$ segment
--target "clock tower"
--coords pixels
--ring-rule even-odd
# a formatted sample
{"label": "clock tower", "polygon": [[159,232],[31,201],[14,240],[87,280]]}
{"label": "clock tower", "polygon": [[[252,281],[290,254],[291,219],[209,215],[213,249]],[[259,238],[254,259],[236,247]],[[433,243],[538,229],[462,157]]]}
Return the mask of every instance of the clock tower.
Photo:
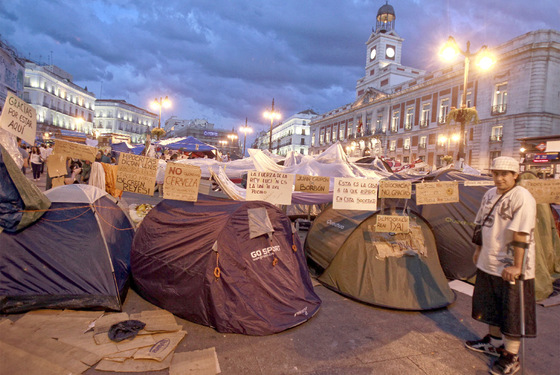
{"label": "clock tower", "polygon": [[387,3],[377,10],[376,24],[366,44],[367,48],[366,52],[365,76],[358,80],[357,85],[357,97],[359,97],[370,87],[387,93],[391,92],[391,87],[418,76],[418,70],[414,70],[414,74],[412,74],[412,69],[401,66],[402,47],[403,39],[399,36],[395,30],[395,12],[392,6]]}

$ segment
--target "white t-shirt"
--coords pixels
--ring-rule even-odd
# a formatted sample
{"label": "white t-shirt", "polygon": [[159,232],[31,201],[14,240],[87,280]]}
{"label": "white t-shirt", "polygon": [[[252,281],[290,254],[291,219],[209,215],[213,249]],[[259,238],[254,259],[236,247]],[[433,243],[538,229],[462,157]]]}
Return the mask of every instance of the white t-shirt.
{"label": "white t-shirt", "polygon": [[[496,206],[487,220],[482,230],[483,244],[477,264],[477,268],[489,274],[501,277],[503,269],[513,265],[513,252],[508,250],[508,244],[513,241],[513,232],[521,232],[529,234],[529,247],[527,251],[525,279],[531,279],[535,277],[535,248],[534,231],[536,219],[536,203],[531,193],[520,185],[507,192]],[[484,219],[500,196],[495,187],[486,192],[475,220],[475,224],[482,224]]]}

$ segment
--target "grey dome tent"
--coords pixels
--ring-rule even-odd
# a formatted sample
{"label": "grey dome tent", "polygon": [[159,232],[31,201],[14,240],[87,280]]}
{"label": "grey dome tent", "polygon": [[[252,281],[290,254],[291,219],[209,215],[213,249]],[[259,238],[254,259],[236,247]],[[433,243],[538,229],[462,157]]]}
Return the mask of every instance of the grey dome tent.
{"label": "grey dome tent", "polygon": [[335,210],[330,206],[318,215],[309,231],[305,244],[306,255],[320,268],[319,281],[329,288],[360,301],[377,306],[406,310],[426,310],[444,307],[455,301],[455,295],[449,287],[448,282],[440,266],[434,236],[427,222],[417,214],[409,211],[410,227],[409,233],[384,233],[375,231],[377,216],[381,211],[372,212],[366,211]]}
{"label": "grey dome tent", "polygon": [[143,220],[134,239],[131,255],[131,263],[134,285],[139,294],[152,303],[190,321],[212,327],[218,331],[254,335],[266,335],[282,331],[307,321],[318,311],[321,301],[313,289],[301,244],[289,218],[275,206],[262,201],[236,201],[216,198],[199,194],[197,202],[164,200],[154,207]]}
{"label": "grey dome tent", "polygon": [[127,215],[105,191],[89,185],[74,184],[54,188],[44,193],[53,205],[37,221],[23,230],[16,232],[3,231],[0,236],[0,311],[4,313],[18,313],[41,308],[66,309],[89,309],[120,310],[128,289],[130,270],[130,249],[135,231]]}

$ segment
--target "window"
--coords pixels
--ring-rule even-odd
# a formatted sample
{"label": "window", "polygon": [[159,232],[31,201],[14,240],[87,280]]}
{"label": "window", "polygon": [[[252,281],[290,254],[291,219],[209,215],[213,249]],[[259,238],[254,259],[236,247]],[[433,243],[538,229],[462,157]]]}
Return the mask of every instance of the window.
{"label": "window", "polygon": [[302,148],[300,148],[300,154],[304,154],[304,149]]}
{"label": "window", "polygon": [[409,150],[410,148],[410,140],[411,142],[410,138],[406,138],[405,137],[404,142],[403,148],[406,150]]}
{"label": "window", "polygon": [[503,83],[496,86],[496,90],[494,94],[494,102],[492,108],[492,115],[498,114],[502,114],[506,112],[507,108],[507,83]]}
{"label": "window", "polygon": [[345,136],[345,127],[342,123],[339,127],[339,138],[340,140],[344,140]]}
{"label": "window", "polygon": [[366,117],[366,123],[365,134],[367,135],[371,134],[372,124],[372,116],[371,114],[367,114]]}
{"label": "window", "polygon": [[447,99],[442,99],[440,103],[439,123],[445,123],[449,110],[449,98],[445,98]]}
{"label": "window", "polygon": [[467,91],[466,98],[466,106],[467,108],[471,108],[472,106],[472,93],[471,91]]}
{"label": "window", "polygon": [[390,148],[389,146],[390,151],[395,151],[396,149],[396,140],[391,140],[390,143]]}
{"label": "window", "polygon": [[326,131],[325,136],[325,143],[330,143],[331,134],[332,128],[330,128]]}
{"label": "window", "polygon": [[322,145],[324,142],[324,129],[321,129],[319,137],[319,145]]}
{"label": "window", "polygon": [[426,148],[427,137],[425,136],[420,136],[419,144],[419,148],[424,148],[422,149]]}
{"label": "window", "polygon": [[409,160],[409,156],[403,156],[403,162],[404,164],[408,164],[410,159]]}
{"label": "window", "polygon": [[305,138],[301,138],[301,145],[305,145]]}
{"label": "window", "polygon": [[406,117],[405,126],[405,130],[411,130],[414,120],[414,107],[408,107],[406,111]]}
{"label": "window", "polygon": [[312,147],[316,144],[315,143],[316,132],[313,132],[311,140],[311,145]]}
{"label": "window", "polygon": [[301,135],[305,135],[306,131],[305,133],[305,129],[302,129],[301,131]]}
{"label": "window", "polygon": [[382,123],[383,117],[383,115],[379,115],[377,116],[375,132],[378,133],[382,133],[383,131]]}
{"label": "window", "polygon": [[431,104],[429,103],[425,103],[427,104],[423,104],[422,109],[420,125],[420,127],[426,127],[429,125],[431,110]]}
{"label": "window", "polygon": [[338,125],[334,126],[333,125],[332,132],[332,139],[334,143],[337,139],[338,131]]}
{"label": "window", "polygon": [[396,110],[398,111],[393,111],[393,112],[391,120],[391,132],[396,133],[398,130],[399,121],[400,117],[400,111]]}
{"label": "window", "polygon": [[490,154],[489,164],[491,164],[492,160],[496,158],[497,157],[501,156],[501,151],[499,150],[497,151],[490,151],[489,156]]}
{"label": "window", "polygon": [[490,141],[502,141],[503,130],[503,126],[494,126],[493,128],[492,126],[491,132]]}

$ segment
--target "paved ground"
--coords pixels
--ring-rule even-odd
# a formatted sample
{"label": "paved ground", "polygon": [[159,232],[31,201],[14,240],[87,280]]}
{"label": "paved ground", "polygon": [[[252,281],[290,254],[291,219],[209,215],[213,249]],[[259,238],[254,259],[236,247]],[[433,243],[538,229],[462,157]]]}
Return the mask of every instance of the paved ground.
{"label": "paved ground", "polygon": [[[261,337],[232,334],[222,334],[212,329],[177,318],[178,323],[183,325],[189,334],[175,350],[179,352],[215,347],[223,374],[260,374],[264,375],[287,374],[319,375],[403,374],[421,375],[432,374],[487,374],[490,359],[481,354],[471,352],[462,346],[464,341],[482,336],[486,333],[486,327],[470,318],[471,298],[457,291],[457,301],[447,308],[426,312],[403,312],[366,305],[346,298],[322,286],[316,286],[315,290],[323,301],[321,309],[310,321],[287,331],[274,335]],[[560,374],[560,306],[544,308],[540,304],[537,308],[538,326],[538,338],[525,340],[525,375]],[[124,311],[130,313],[155,308],[131,290],[124,303]],[[159,198],[126,193],[122,196],[129,203],[157,203]],[[84,374],[107,374],[91,369]],[[142,374],[168,374],[167,370]],[[37,184],[44,189],[44,181]],[[20,316],[9,316],[14,320]]]}

